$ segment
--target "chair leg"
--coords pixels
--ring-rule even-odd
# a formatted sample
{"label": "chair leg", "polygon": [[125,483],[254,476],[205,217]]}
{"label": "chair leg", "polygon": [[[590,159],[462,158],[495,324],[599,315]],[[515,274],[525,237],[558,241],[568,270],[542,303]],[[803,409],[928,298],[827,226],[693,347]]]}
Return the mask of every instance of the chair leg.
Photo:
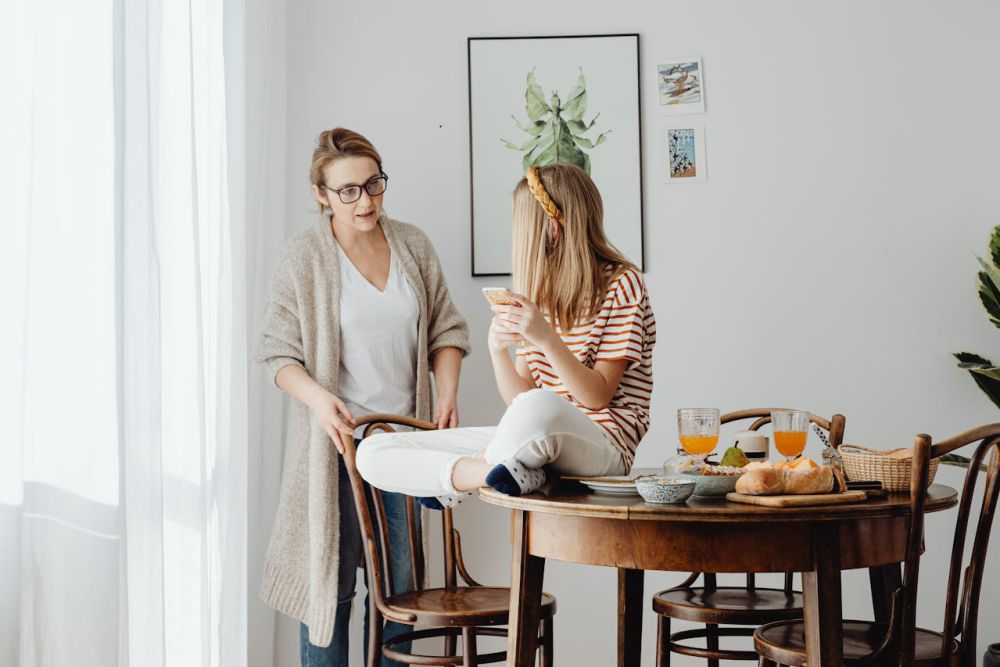
{"label": "chair leg", "polygon": [[759,667],[780,667],[778,663],[775,662],[764,657],[761,657],[759,661]]}
{"label": "chair leg", "polygon": [[476,628],[465,627],[462,629],[463,645],[463,667],[474,667],[478,664],[477,653]]}
{"label": "chair leg", "polygon": [[542,653],[541,660],[541,667],[554,667],[554,639],[553,635],[554,625],[554,619],[550,617],[542,620],[542,636],[540,644]]}
{"label": "chair leg", "polygon": [[[706,624],[706,646],[709,651],[719,651],[719,645],[718,624]],[[709,658],[707,662],[708,667],[719,667],[719,660],[717,659]]]}
{"label": "chair leg", "polygon": [[457,655],[457,635],[447,635],[444,640],[445,644],[443,656],[452,657]]}
{"label": "chair leg", "polygon": [[664,615],[658,615],[657,636],[656,667],[669,667],[670,663],[670,618]]}
{"label": "chair leg", "polygon": [[368,667],[380,667],[382,656],[383,622],[383,616],[373,603],[370,608],[368,647]]}

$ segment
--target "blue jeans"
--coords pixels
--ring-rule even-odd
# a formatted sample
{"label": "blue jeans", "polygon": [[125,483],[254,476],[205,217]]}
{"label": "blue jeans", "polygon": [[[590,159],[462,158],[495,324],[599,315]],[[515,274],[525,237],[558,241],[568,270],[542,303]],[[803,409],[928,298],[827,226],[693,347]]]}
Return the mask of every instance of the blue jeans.
{"label": "blue jeans", "polygon": [[[351,485],[343,461],[338,457],[340,532],[337,611],[332,641],[329,647],[321,647],[308,642],[308,627],[302,623],[300,627],[300,658],[302,667],[349,667],[349,626],[358,570],[364,563],[362,539]],[[413,578],[410,555],[405,502],[406,496],[394,493],[382,493],[389,534],[394,593],[413,591]],[[391,622],[384,625],[383,640],[413,630],[412,626]],[[367,665],[369,621],[369,595],[366,595],[364,621],[364,657]],[[404,667],[383,657],[381,663],[382,667]],[[408,653],[411,647],[408,642],[395,647]]]}

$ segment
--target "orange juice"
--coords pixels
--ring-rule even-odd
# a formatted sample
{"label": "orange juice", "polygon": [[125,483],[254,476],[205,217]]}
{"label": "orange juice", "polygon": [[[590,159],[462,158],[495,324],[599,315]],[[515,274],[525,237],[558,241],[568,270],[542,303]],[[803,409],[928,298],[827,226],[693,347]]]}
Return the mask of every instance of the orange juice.
{"label": "orange juice", "polygon": [[719,435],[680,435],[680,440],[683,447],[686,452],[691,455],[698,455],[707,454],[713,451],[718,444]]}
{"label": "orange juice", "polygon": [[785,432],[777,431],[774,434],[774,441],[775,447],[780,454],[786,457],[792,457],[799,456],[804,450],[807,438],[807,431],[789,431]]}

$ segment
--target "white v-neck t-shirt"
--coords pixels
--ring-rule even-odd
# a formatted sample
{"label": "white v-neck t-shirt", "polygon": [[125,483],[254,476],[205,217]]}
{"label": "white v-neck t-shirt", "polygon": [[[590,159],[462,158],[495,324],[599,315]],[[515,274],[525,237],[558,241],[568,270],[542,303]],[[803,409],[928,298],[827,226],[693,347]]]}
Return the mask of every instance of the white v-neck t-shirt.
{"label": "white v-neck t-shirt", "polygon": [[415,416],[416,372],[417,360],[419,305],[415,291],[395,259],[391,254],[389,274],[384,291],[380,291],[366,279],[350,260],[339,244],[335,244],[339,255],[341,287],[340,306],[340,332],[341,344],[338,395],[346,404],[355,418],[374,413],[388,413],[409,416]]}

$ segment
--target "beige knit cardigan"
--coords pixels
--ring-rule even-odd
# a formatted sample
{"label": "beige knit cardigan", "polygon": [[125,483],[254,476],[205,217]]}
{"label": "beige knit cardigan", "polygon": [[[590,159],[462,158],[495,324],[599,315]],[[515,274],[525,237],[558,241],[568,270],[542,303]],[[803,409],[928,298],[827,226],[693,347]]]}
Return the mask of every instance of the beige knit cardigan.
{"label": "beige knit cardigan", "polygon": [[[268,549],[260,595],[268,605],[308,625],[310,643],[326,647],[331,643],[336,611],[339,555],[339,512],[355,509],[338,507],[337,451],[329,437],[311,417],[307,406],[293,399],[290,404],[286,433],[286,448],[278,506]],[[338,255],[330,224],[326,220],[291,239],[285,245],[277,265],[263,319],[262,333],[253,360],[267,364],[273,378],[281,368],[290,364],[302,366],[323,388],[336,393],[340,360],[340,276]],[[418,227],[393,220],[383,214],[380,223],[392,252],[415,291],[419,303],[416,402],[416,418],[430,420],[432,407],[429,356],[442,347],[457,347],[467,356],[470,350],[467,324],[450,298],[437,255],[426,235]]]}

